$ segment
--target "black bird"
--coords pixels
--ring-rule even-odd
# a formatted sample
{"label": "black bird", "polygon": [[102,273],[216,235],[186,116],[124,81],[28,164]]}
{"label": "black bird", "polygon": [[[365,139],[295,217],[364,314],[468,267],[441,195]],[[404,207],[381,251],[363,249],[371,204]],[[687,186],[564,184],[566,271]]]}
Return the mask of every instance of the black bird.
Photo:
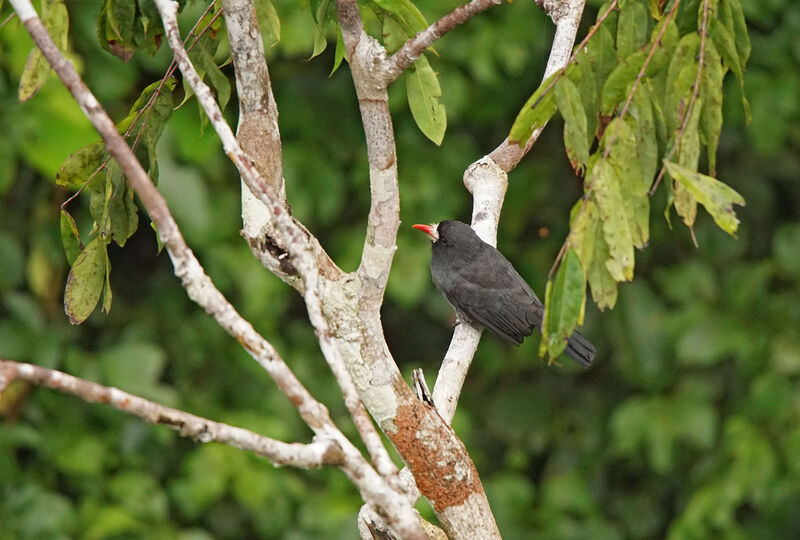
{"label": "black bird", "polygon": [[[541,325],[544,308],[537,296],[502,253],[479,238],[470,225],[457,221],[446,220],[434,225],[413,225],[432,237],[431,273],[434,284],[454,308],[460,320],[476,326],[483,326],[505,341],[519,345],[535,328]],[[584,367],[589,367],[597,350],[587,338],[575,331],[569,339],[565,351],[568,356]]]}

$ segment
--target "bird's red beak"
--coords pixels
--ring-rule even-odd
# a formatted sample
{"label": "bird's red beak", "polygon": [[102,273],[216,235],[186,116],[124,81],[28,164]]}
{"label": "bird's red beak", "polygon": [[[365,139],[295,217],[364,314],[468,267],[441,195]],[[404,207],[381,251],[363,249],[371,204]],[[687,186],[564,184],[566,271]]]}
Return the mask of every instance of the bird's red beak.
{"label": "bird's red beak", "polygon": [[424,232],[430,236],[434,241],[438,240],[438,236],[437,227],[434,225],[420,224],[416,224],[412,227]]}

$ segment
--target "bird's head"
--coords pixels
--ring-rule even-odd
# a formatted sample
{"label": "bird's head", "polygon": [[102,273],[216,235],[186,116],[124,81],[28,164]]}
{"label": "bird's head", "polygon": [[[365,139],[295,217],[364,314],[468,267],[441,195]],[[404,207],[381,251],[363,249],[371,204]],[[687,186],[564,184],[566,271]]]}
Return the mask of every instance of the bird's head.
{"label": "bird's head", "polygon": [[428,225],[420,224],[413,225],[414,228],[421,230],[430,236],[436,248],[453,247],[463,249],[480,249],[482,241],[471,227],[463,222],[452,220],[444,220],[437,224],[432,224]]}

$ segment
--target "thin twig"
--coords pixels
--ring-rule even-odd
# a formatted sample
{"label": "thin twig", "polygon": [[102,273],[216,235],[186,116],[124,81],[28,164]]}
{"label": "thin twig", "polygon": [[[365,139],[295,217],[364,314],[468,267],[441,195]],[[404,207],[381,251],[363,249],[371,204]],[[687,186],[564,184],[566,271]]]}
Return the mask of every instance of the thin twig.
{"label": "thin twig", "polygon": [[4,387],[15,378],[77,396],[87,402],[107,404],[117,409],[139,417],[150,423],[169,426],[183,436],[205,443],[214,441],[229,445],[268,458],[274,465],[299,467],[309,469],[330,465],[337,466],[341,464],[344,456],[341,448],[335,440],[319,439],[309,444],[289,443],[266,437],[251,431],[201,417],[157,403],[112,387],[105,386],[58,371],[31,364],[0,359],[0,388]]}
{"label": "thin twig", "polygon": [[421,55],[430,46],[438,39],[451,30],[491,7],[501,4],[502,0],[473,0],[458,7],[432,24],[426,29],[419,32],[412,38],[406,41],[403,45],[389,60],[390,66],[391,80],[395,79],[413,64]]}

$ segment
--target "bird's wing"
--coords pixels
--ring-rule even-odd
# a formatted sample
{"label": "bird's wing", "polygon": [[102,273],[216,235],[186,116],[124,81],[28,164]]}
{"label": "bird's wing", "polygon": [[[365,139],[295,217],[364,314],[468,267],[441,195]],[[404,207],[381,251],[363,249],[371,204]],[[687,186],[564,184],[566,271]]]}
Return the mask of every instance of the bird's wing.
{"label": "bird's wing", "polygon": [[[499,260],[493,257],[489,266],[483,257],[477,257],[473,262],[459,269],[461,287],[456,291],[449,291],[448,301],[459,309],[469,320],[480,324],[507,341],[519,344],[524,338],[532,333],[533,327],[541,323],[542,309],[541,303],[528,285],[505,258]],[[490,266],[492,272],[485,272]]]}

